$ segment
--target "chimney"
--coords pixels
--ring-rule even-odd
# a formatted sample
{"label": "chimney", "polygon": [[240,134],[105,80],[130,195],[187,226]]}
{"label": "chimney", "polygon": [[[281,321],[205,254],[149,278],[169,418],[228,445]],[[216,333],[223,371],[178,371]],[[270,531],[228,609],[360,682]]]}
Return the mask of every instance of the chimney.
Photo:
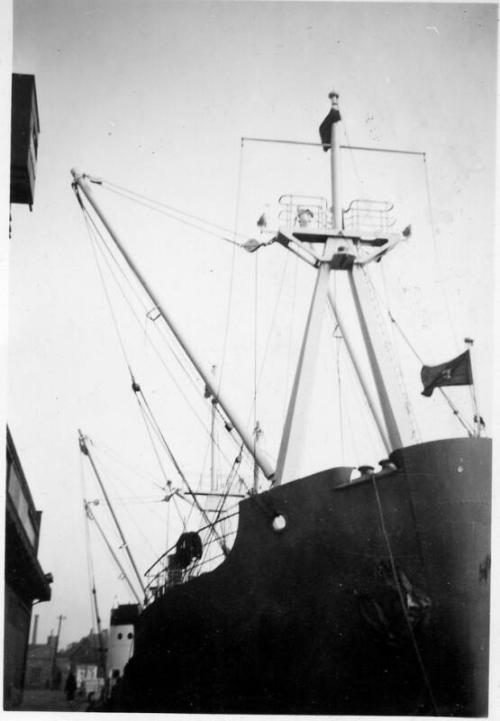
{"label": "chimney", "polygon": [[32,638],[31,642],[34,646],[35,645],[37,640],[37,633],[38,621],[39,615],[35,613],[33,625]]}

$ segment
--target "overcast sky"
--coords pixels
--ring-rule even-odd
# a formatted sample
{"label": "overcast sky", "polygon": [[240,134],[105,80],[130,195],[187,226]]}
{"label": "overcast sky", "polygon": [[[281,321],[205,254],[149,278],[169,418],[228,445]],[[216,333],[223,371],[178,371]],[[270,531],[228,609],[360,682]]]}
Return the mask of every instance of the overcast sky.
{"label": "overcast sky", "polygon": [[[34,209],[13,206],[10,251],[9,405],[8,420],[37,507],[44,512],[39,557],[44,570],[54,573],[53,600],[38,607],[40,640],[56,627],[56,616],[63,614],[62,646],[88,632],[91,625],[82,493],[98,495],[78,450],[76,429],[81,428],[102,448],[128,466],[127,476],[112,475],[110,492],[134,541],[142,571],[164,547],[167,510],[157,486],[139,475],[145,471],[160,483],[129,385],[128,375],[82,217],[70,186],[71,166],[225,226],[254,236],[256,217],[284,192],[328,196],[328,157],[316,148],[240,142],[241,136],[318,141],[317,127],[329,109],[328,92],[334,87],[340,94],[343,144],[425,151],[427,174],[421,157],[343,152],[344,204],[358,196],[397,201],[399,228],[411,221],[415,236],[385,266],[397,274],[391,302],[428,363],[440,363],[462,350],[464,336],[474,337],[480,406],[488,424],[491,420],[494,171],[495,167],[496,6],[476,4],[281,2],[171,2],[127,0],[15,0],[12,71],[36,75],[41,130]],[[264,429],[263,444],[274,463],[291,371],[287,347],[296,347],[298,336],[283,330],[293,314],[301,324],[307,305],[292,293],[297,281],[309,289],[311,276],[294,267],[280,248],[237,257],[231,245],[150,214],[96,187],[96,192],[181,326],[186,328],[207,364],[221,367],[230,292],[229,345],[233,348],[224,359],[225,386],[252,427],[251,401],[254,351],[255,263],[258,267],[258,362],[266,361],[258,416]],[[187,429],[180,399],[162,376],[152,396],[191,478],[206,470],[206,439]],[[102,617],[106,626],[112,602],[130,600],[102,546],[94,539],[94,564]],[[344,461],[337,454],[320,456],[325,443],[322,426],[312,432],[311,451],[304,458],[304,473]],[[461,433],[433,398],[424,406],[415,383],[417,413],[430,411],[448,435]],[[130,359],[152,370],[152,358],[142,359],[150,326],[146,320],[129,347]],[[157,498],[151,510],[141,499]],[[357,464],[380,459],[375,457],[359,457]],[[348,463],[357,447],[346,447]],[[467,409],[468,396],[457,396]]]}

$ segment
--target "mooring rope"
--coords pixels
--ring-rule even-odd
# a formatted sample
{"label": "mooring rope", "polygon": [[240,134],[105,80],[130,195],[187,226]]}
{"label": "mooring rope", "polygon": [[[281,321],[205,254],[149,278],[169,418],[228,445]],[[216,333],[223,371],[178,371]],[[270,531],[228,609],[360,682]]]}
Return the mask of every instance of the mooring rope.
{"label": "mooring rope", "polygon": [[371,478],[376,500],[381,529],[389,556],[392,574],[399,598],[401,606],[420,671],[432,705],[435,716],[439,715],[438,709],[433,691],[425,665],[408,613],[395,562],[394,555],[385,523],[383,510],[379,493],[378,485],[374,476]]}

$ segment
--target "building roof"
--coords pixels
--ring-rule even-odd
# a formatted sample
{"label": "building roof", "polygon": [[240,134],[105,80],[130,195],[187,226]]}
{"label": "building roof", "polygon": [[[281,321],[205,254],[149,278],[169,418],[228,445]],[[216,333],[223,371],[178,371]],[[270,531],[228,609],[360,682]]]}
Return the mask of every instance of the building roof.
{"label": "building roof", "polygon": [[6,517],[5,574],[5,580],[27,604],[31,604],[33,600],[50,601],[52,576],[44,573],[37,558],[37,553],[41,514],[35,507],[9,428],[7,426],[7,468]]}
{"label": "building roof", "polygon": [[54,648],[46,644],[30,644],[28,647],[28,658],[31,660],[52,660],[54,653]]}
{"label": "building roof", "polygon": [[[79,641],[68,646],[62,654],[69,659],[72,665],[86,664],[88,665],[99,664],[101,661],[101,646],[99,642],[98,634],[90,632],[90,634]],[[101,639],[102,647],[105,652],[107,645],[107,632],[106,630],[101,633]]]}
{"label": "building roof", "polygon": [[111,610],[111,614],[110,625],[114,626],[119,625],[133,625],[137,620],[139,613],[139,608],[138,604],[121,604]]}

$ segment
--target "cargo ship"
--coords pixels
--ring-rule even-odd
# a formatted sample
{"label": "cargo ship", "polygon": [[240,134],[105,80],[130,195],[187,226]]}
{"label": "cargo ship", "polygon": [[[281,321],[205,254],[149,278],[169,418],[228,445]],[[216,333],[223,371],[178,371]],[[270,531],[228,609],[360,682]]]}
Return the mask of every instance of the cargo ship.
{"label": "cargo ship", "polygon": [[[331,201],[282,195],[279,227],[270,229],[262,215],[260,240],[251,237],[240,246],[253,254],[274,243],[308,263],[316,277],[276,464],[272,465],[238,419],[145,279],[140,281],[204,382],[206,398],[221,414],[270,484],[268,490],[255,489],[239,501],[234,538],[229,544],[222,507],[216,516],[205,515],[204,527],[187,531],[147,570],[144,603],[134,628],[134,651],[119,682],[113,709],[132,712],[480,716],[488,714],[491,491],[491,440],[484,436],[484,423],[474,402],[471,422],[464,420],[462,437],[422,441],[415,436],[408,400],[395,373],[390,342],[380,329],[369,271],[412,233],[409,226],[397,232],[387,219],[389,204],[360,200],[343,209],[340,199],[339,126],[342,121],[336,93],[332,92],[330,110],[321,125],[318,148],[331,162]],[[324,308],[329,305],[348,350],[385,453],[378,466],[337,466],[301,478],[294,475],[303,440]],[[465,351],[448,362],[422,368],[423,395],[444,394],[446,386],[473,385],[470,338]],[[332,287],[338,274],[345,274],[370,370],[367,379]],[[82,207],[90,206],[135,274],[141,274],[97,203],[90,184],[102,182],[73,169],[73,186]],[[221,561],[215,563],[214,546]]]}

